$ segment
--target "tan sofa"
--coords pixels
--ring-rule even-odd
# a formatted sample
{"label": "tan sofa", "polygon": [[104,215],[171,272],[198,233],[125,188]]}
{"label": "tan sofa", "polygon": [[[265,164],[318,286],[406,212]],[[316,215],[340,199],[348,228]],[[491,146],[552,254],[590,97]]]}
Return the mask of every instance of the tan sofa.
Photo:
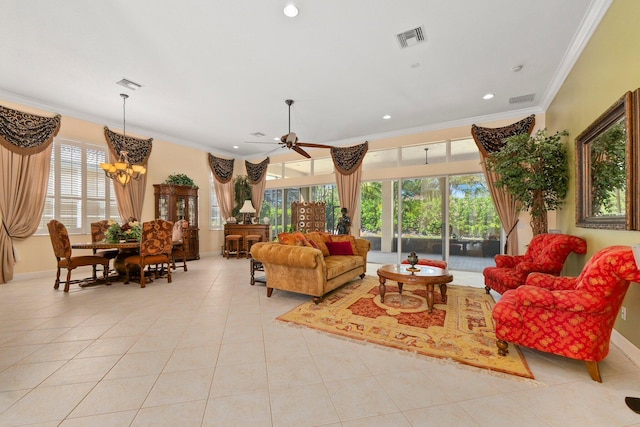
{"label": "tan sofa", "polygon": [[356,245],[359,255],[336,255],[324,256],[320,250],[312,247],[286,245],[275,242],[263,242],[254,244],[251,248],[251,256],[264,264],[268,298],[272,295],[273,289],[277,289],[310,295],[313,297],[313,301],[317,304],[326,293],[358,277],[364,278],[366,272],[367,254],[371,246],[370,241],[363,239],[356,239]]}

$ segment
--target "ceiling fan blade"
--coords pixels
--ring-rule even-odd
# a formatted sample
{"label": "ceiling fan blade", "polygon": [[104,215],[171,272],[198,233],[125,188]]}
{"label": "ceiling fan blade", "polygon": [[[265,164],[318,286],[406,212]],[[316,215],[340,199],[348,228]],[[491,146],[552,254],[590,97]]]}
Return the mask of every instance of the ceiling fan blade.
{"label": "ceiling fan blade", "polygon": [[297,152],[303,156],[307,158],[311,158],[311,156],[305,151],[301,148],[298,146],[296,145],[292,147],[293,150]]}
{"label": "ceiling fan blade", "polygon": [[320,144],[310,143],[302,142],[298,142],[296,145],[312,148],[333,148],[332,146]]}

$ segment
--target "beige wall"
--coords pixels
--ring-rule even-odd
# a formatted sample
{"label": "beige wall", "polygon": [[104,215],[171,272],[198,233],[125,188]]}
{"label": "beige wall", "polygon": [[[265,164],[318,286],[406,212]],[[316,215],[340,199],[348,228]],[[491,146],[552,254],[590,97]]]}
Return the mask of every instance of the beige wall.
{"label": "beige wall", "polygon": [[[152,152],[149,159],[147,186],[141,221],[151,220],[155,218],[153,184],[164,182],[169,174],[183,173],[191,177],[199,187],[199,218],[200,254],[219,253],[222,240],[222,231],[209,231],[208,221],[210,200],[209,193],[209,169],[207,155],[205,151],[179,145],[156,139],[153,143]],[[55,260],[48,235],[33,236],[23,240],[16,240],[14,244],[17,260],[14,270],[15,275],[55,269]],[[105,125],[93,123],[63,115],[58,137],[85,142],[106,145],[103,129]],[[51,116],[52,112],[39,110],[13,103],[0,100],[1,105],[31,113]],[[90,240],[90,235],[71,235],[72,242],[85,242]],[[149,137],[144,135],[132,135],[140,137]]]}
{"label": "beige wall", "polygon": [[[615,0],[575,65],[547,112],[547,125],[552,130],[568,129],[570,133],[570,162],[575,165],[575,138],[594,120],[627,91],[632,91],[640,87],[640,56],[636,53],[640,40],[640,28],[637,24],[637,19],[640,15],[640,2],[633,0]],[[570,197],[565,207],[558,215],[558,221],[562,230],[585,238],[588,243],[588,254],[582,257],[580,265],[597,251],[611,245],[622,244],[626,245],[640,242],[640,231],[614,231],[579,228],[575,226],[575,197]],[[640,329],[636,327],[640,322],[640,289],[638,284],[633,284],[623,304],[627,307],[627,321],[617,320],[616,329],[637,347],[640,347]],[[571,172],[569,194],[575,194],[575,167]]]}

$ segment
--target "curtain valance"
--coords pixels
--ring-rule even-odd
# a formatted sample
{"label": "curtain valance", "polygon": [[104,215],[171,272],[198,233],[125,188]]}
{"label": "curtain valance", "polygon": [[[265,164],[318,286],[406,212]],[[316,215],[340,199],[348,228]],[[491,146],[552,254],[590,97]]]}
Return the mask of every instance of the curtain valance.
{"label": "curtain valance", "polygon": [[226,159],[220,158],[208,153],[208,160],[212,171],[216,180],[222,183],[230,182],[233,176],[234,160],[236,159]]}
{"label": "curtain valance", "polygon": [[249,182],[251,184],[255,184],[263,180],[266,174],[268,166],[271,160],[267,157],[266,159],[259,163],[255,164],[245,161],[245,165]]}
{"label": "curtain valance", "polygon": [[331,147],[331,153],[334,165],[337,171],[344,175],[348,175],[352,174],[358,170],[365,155],[368,150],[368,141],[363,142],[365,143],[349,147]]}
{"label": "curtain valance", "polygon": [[151,152],[153,138],[143,139],[122,135],[114,132],[105,126],[104,131],[107,142],[111,149],[118,155],[123,151],[127,151],[129,160],[131,164],[146,164]]}
{"label": "curtain valance", "polygon": [[486,156],[494,152],[500,151],[504,145],[504,139],[511,136],[522,134],[530,134],[535,124],[535,115],[532,115],[508,126],[496,128],[486,128],[472,125],[472,135],[480,151]]}
{"label": "curtain valance", "polygon": [[39,153],[46,149],[51,143],[53,139],[57,134],[60,128],[61,116],[57,114],[53,117],[45,117],[31,114],[0,106],[0,144],[12,152],[21,155],[30,155]]}

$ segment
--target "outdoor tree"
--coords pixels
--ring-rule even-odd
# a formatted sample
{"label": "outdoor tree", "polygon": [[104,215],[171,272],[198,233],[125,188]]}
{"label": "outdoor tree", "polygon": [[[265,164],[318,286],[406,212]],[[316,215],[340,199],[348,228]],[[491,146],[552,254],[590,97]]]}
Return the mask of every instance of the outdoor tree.
{"label": "outdoor tree", "polygon": [[568,161],[566,145],[562,143],[562,138],[569,134],[566,130],[557,132],[553,135],[549,136],[546,129],[541,129],[533,136],[526,134],[517,135],[505,138],[505,145],[501,150],[490,155],[487,159],[487,166],[489,170],[498,174],[500,178],[496,181],[495,185],[511,194],[520,204],[522,211],[530,211],[533,235],[544,233],[548,232],[548,225],[547,212],[558,208],[562,205],[568,189]]}

